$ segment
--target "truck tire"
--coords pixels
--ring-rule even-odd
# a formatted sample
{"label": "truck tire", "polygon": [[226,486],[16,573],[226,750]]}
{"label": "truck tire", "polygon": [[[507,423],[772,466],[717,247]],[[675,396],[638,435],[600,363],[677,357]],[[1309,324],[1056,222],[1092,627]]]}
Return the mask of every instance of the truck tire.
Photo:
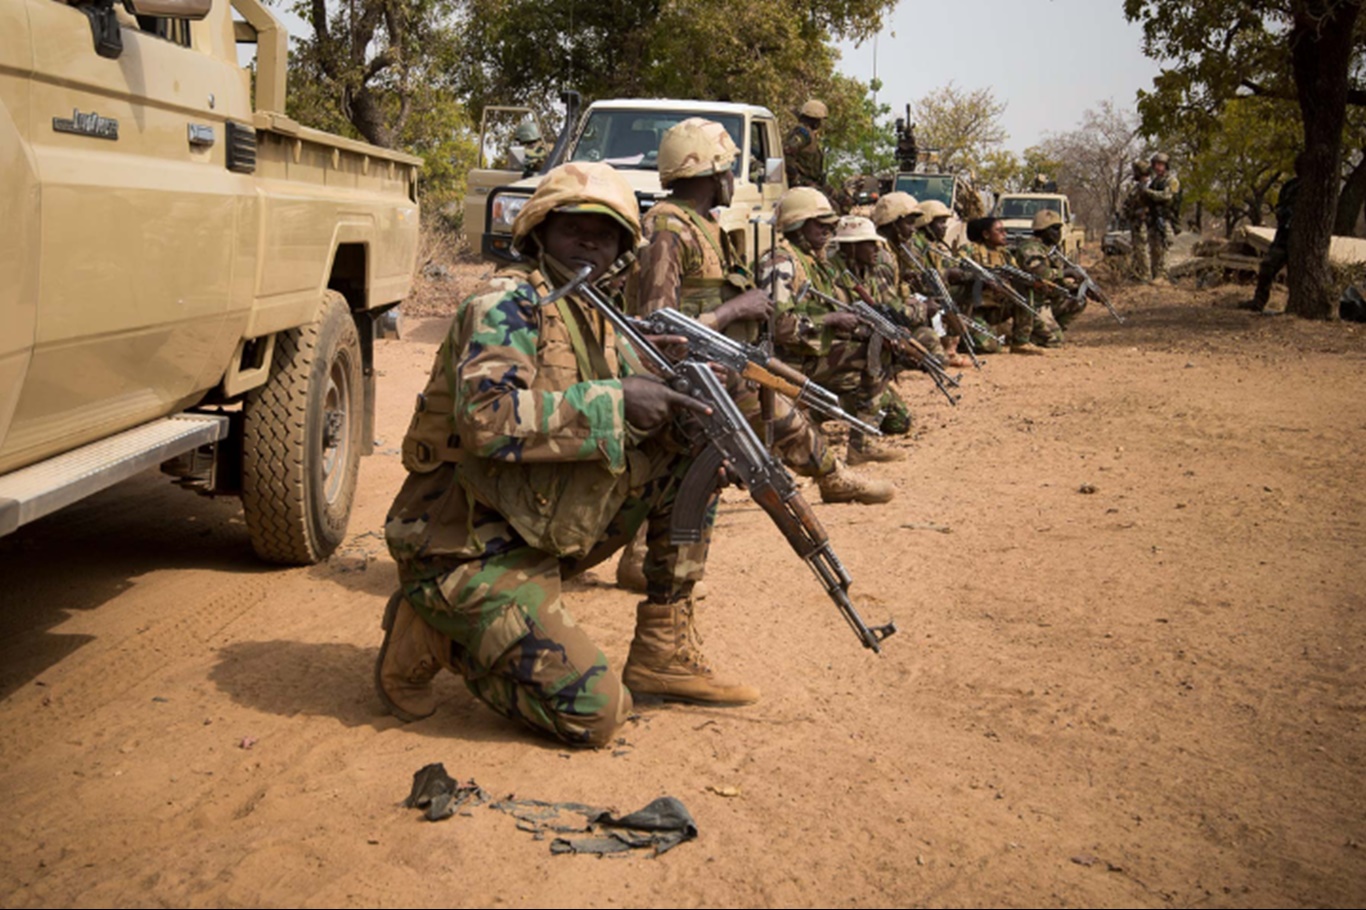
{"label": "truck tire", "polygon": [[269,379],[245,400],[242,463],[242,495],[245,520],[253,547],[260,559],[277,564],[310,565],[326,559],[344,538],[355,493],[362,442],[362,357],[358,333],[346,302],[338,292],[325,291],[315,322],[277,336]]}

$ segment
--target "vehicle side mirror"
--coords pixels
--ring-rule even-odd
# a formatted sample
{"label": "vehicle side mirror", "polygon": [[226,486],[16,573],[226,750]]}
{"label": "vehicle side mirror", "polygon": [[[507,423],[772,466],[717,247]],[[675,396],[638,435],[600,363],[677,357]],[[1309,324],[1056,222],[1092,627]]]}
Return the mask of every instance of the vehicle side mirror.
{"label": "vehicle side mirror", "polygon": [[784,160],[782,157],[766,158],[763,168],[764,180],[769,183],[780,183],[784,181]]}

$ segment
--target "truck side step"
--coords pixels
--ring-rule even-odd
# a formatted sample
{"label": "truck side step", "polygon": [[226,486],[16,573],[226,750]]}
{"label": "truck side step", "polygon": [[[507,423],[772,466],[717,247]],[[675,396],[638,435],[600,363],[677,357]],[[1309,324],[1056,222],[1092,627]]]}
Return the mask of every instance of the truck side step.
{"label": "truck side step", "polygon": [[0,536],[10,533],[19,527],[180,454],[223,439],[229,434],[229,417],[221,414],[181,414],[148,423],[16,471],[0,479]]}

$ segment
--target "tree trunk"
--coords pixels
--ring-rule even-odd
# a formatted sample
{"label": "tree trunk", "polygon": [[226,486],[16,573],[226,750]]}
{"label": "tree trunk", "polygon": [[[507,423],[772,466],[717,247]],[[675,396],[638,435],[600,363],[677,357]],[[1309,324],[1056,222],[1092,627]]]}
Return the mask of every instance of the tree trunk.
{"label": "tree trunk", "polygon": [[1348,77],[1355,23],[1360,13],[1362,0],[1296,0],[1293,6],[1293,25],[1290,34],[1293,72],[1305,133],[1304,167],[1289,244],[1288,282],[1289,294],[1287,312],[1314,319],[1335,319],[1337,309],[1328,256],[1340,174],[1341,137],[1345,123]]}
{"label": "tree trunk", "polygon": [[1366,151],[1363,151],[1362,158],[1352,170],[1342,188],[1338,201],[1333,231],[1335,235],[1354,236],[1358,219],[1366,202]]}

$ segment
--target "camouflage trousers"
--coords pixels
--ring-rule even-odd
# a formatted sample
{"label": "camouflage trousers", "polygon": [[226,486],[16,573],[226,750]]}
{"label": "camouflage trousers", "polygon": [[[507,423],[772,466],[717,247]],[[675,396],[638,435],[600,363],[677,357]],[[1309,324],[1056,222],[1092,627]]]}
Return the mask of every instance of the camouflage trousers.
{"label": "camouflage trousers", "polygon": [[1130,266],[1133,274],[1139,281],[1148,281],[1152,274],[1149,263],[1148,236],[1148,229],[1146,224],[1140,223],[1131,228],[1130,233],[1131,246],[1130,259]]}
{"label": "camouflage trousers", "polygon": [[[1000,303],[993,300],[971,306],[969,313],[987,325],[995,335],[1005,336],[1007,343],[1012,345],[1030,341],[1035,327],[1035,318],[1026,307],[1017,303]],[[1003,345],[997,338],[974,331],[973,338],[979,352],[993,354],[1001,352]]]}
{"label": "camouflage trousers", "polygon": [[868,340],[835,338],[825,353],[790,363],[814,382],[836,394],[842,408],[863,420],[875,424],[881,419],[878,415],[879,402],[890,382],[890,352],[884,352],[877,364],[870,364],[869,345]]}
{"label": "camouflage trousers", "polygon": [[470,691],[493,710],[572,745],[589,746],[605,743],[634,706],[631,694],[605,656],[567,610],[562,598],[562,582],[601,562],[625,545],[643,524],[647,528],[644,570],[649,601],[668,603],[688,598],[705,565],[718,496],[710,496],[700,542],[679,547],[669,543],[669,527],[682,475],[692,461],[675,457],[630,494],[597,546],[581,559],[564,559],[526,545],[470,561],[449,557],[418,557],[398,563],[403,593],[423,620],[452,640],[452,661],[464,677]]}
{"label": "camouflage trousers", "polygon": [[[1055,308],[1056,304],[1052,305],[1044,304],[1037,307],[1039,315],[1034,318],[1030,339],[1032,343],[1043,346],[1052,347],[1058,346],[1064,343],[1064,325],[1061,317]],[[1082,308],[1072,309],[1067,318],[1071,320]]]}
{"label": "camouflage trousers", "polygon": [[[822,477],[834,471],[835,456],[811,422],[782,395],[775,393],[773,413],[773,440],[771,448],[773,454],[795,473],[809,477]],[[766,432],[762,418],[761,393],[757,386],[732,374],[733,378],[726,386],[737,406],[760,439],[764,440]]]}
{"label": "camouflage trousers", "polygon": [[1168,228],[1158,228],[1150,225],[1148,229],[1148,244],[1151,272],[1153,279],[1166,278],[1166,253],[1171,241]]}

